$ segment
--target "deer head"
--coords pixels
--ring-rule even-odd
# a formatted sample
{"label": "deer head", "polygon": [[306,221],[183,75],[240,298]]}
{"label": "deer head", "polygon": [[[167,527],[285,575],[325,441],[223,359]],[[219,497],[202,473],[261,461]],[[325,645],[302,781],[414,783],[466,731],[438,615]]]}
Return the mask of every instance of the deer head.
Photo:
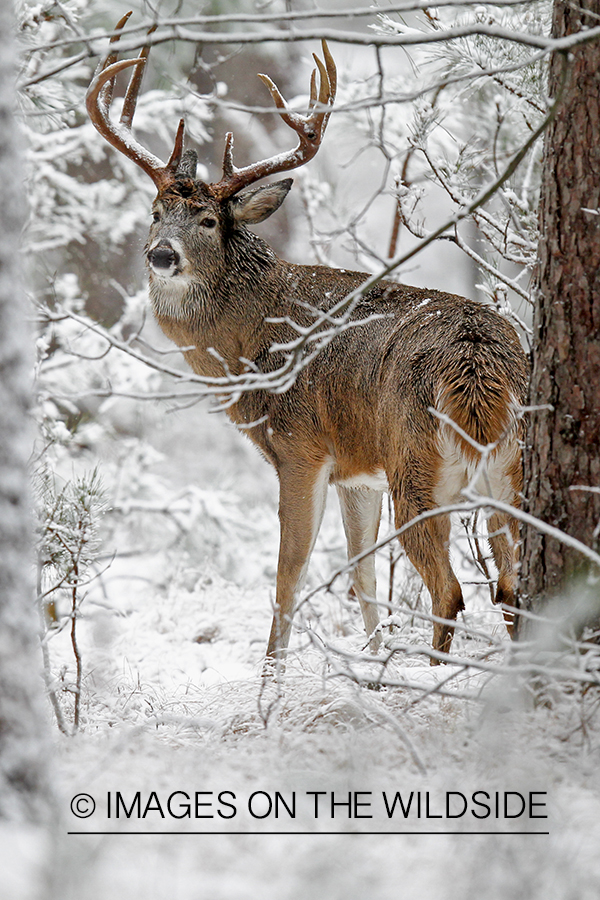
{"label": "deer head", "polygon": [[[137,58],[119,61],[113,49],[100,64],[87,92],[86,103],[91,121],[103,137],[118,150],[138,165],[154,181],[158,192],[153,205],[153,220],[146,249],[146,256],[155,307],[169,313],[181,312],[181,299],[192,287],[196,306],[202,295],[208,295],[222,278],[226,267],[232,267],[231,243],[245,232],[245,226],[262,222],[279,208],[292,185],[291,179],[244,191],[260,179],[299,167],[314,157],[318,150],[326,128],[336,91],[336,68],[327,44],[322,41],[324,62],[314,55],[317,67],[312,73],[308,114],[303,116],[289,110],[276,85],[265,75],[258,76],[265,84],[283,120],[297,135],[298,143],[295,149],[238,169],[233,163],[233,134],[226,134],[222,179],[214,184],[196,179],[197,155],[193,149],[183,152],[184,120],[180,121],[171,155],[166,165],[137,141],[131,130],[144,68],[149,55],[150,45],[144,46]],[[116,75],[132,66],[134,70],[125,97],[119,122],[110,119],[110,110]],[[116,44],[131,13],[127,13],[117,24],[111,45]],[[260,250],[268,255],[270,249],[263,245]]]}

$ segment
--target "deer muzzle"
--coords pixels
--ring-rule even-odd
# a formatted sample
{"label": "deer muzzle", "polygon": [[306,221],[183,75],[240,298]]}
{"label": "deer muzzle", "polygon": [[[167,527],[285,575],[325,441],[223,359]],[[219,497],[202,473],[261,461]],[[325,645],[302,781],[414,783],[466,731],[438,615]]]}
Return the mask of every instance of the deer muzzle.
{"label": "deer muzzle", "polygon": [[153,247],[148,251],[147,256],[148,261],[151,267],[162,274],[167,274],[168,269],[174,275],[181,261],[181,257],[178,251],[172,245],[169,241],[163,240],[157,245]]}

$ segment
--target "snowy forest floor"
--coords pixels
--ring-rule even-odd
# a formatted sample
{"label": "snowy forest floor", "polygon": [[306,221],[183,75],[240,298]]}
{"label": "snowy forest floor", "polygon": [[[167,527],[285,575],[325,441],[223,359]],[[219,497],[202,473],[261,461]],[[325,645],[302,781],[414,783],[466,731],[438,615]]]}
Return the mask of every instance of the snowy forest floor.
{"label": "snowy forest floor", "polygon": [[[277,543],[276,482],[273,472],[238,434],[201,408],[154,420],[152,444],[128,438],[102,445],[100,470],[111,489],[99,573],[81,604],[78,634],[83,666],[81,726],[74,738],[56,733],[53,771],[62,813],[53,855],[58,868],[55,896],[65,900],[117,897],[129,900],[247,900],[267,894],[280,898],[464,900],[593,900],[600,892],[600,694],[555,683],[536,704],[532,687],[510,675],[469,670],[456,666],[430,667],[426,655],[399,653],[383,674],[391,684],[375,691],[348,676],[377,677],[382,667],[360,661],[365,637],[358,611],[346,601],[343,590],[315,594],[295,638],[282,687],[263,689],[260,674],[271,615]],[[509,644],[499,611],[492,608],[486,588],[470,587],[464,622],[494,639],[457,633],[454,650],[459,657],[499,662]],[[311,565],[309,587],[320,583],[345,561],[339,512],[331,502]],[[409,613],[427,608],[414,576],[406,572],[396,589],[405,602],[393,638],[416,648],[430,641],[430,625]],[[7,899],[28,898],[21,871],[28,853],[19,831],[0,841]],[[67,628],[49,642],[53,672],[62,683],[66,718],[72,717],[73,656]],[[80,819],[70,811],[71,798],[84,793],[95,799],[95,813]],[[186,817],[186,798],[198,793],[199,817]],[[387,557],[379,562],[381,596],[386,595]],[[520,795],[530,801],[537,805],[518,816]],[[397,791],[411,807],[404,814],[398,801],[389,815]],[[506,792],[510,817],[501,815]]]}

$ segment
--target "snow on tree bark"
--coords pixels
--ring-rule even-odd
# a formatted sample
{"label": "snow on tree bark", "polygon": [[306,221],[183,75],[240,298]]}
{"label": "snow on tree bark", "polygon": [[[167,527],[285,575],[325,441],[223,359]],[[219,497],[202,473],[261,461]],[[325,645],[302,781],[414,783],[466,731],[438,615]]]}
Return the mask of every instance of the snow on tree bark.
{"label": "snow on tree bark", "polygon": [[33,598],[30,504],[27,463],[31,450],[31,432],[28,414],[31,381],[30,338],[26,324],[27,311],[22,282],[23,261],[18,247],[24,221],[25,195],[21,176],[20,153],[13,111],[15,73],[13,41],[12,2],[0,0],[0,210],[0,411],[3,419],[0,434],[0,818],[18,822],[40,822],[47,818],[49,809],[47,779],[48,749],[45,737],[40,658]]}
{"label": "snow on tree bark", "polygon": [[[553,407],[529,414],[525,468],[526,509],[532,514],[574,536],[597,551],[600,514],[600,493],[585,489],[600,485],[600,41],[579,46],[568,59],[556,53],[550,66],[550,95],[559,92],[566,61],[568,67],[562,102],[545,138],[541,202],[538,287],[534,321],[533,367],[529,403]],[[555,593],[585,565],[581,556],[556,540],[529,527],[525,529],[521,581],[524,605],[530,608]],[[579,7],[556,0],[553,12],[553,35],[558,38],[598,24],[600,0],[588,0]]]}

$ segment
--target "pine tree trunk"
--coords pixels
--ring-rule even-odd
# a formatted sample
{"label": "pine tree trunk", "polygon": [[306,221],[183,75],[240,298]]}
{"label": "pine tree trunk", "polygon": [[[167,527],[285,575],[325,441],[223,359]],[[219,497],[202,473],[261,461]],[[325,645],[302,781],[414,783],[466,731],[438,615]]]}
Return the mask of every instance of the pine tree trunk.
{"label": "pine tree trunk", "polygon": [[29,414],[31,375],[31,340],[26,324],[27,306],[22,285],[23,260],[19,247],[26,205],[20,165],[21,158],[13,112],[15,73],[13,46],[13,10],[11,0],[0,0],[0,211],[0,407],[1,418],[0,439],[0,819],[23,824],[39,823],[48,819],[50,806],[47,774],[48,756],[42,695],[41,661],[34,604],[30,506],[27,464],[31,449]]}
{"label": "pine tree trunk", "polygon": [[[559,111],[546,134],[542,177],[538,287],[534,323],[533,369],[529,399],[532,406],[550,404],[551,408],[529,413],[525,460],[525,509],[545,522],[558,527],[597,551],[599,543],[600,489],[600,41],[579,47],[569,59],[568,75]],[[524,608],[535,609],[589,567],[582,555],[529,526],[524,532],[521,590]],[[582,6],[555,0],[553,16],[553,36],[561,37],[598,24],[600,0],[583,0]],[[552,61],[550,71],[550,93],[555,96],[560,89],[565,60],[557,55]]]}

